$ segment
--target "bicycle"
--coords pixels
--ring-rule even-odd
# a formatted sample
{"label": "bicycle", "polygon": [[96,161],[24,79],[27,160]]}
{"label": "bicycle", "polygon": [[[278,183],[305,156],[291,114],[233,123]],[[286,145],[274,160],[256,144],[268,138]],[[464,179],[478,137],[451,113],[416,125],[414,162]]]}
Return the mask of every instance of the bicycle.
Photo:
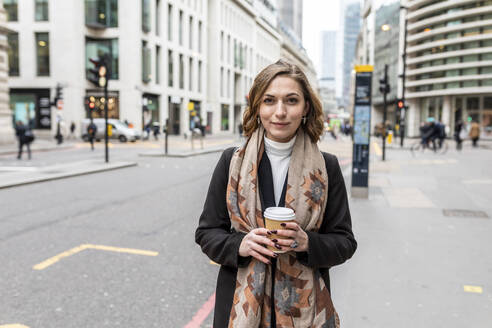
{"label": "bicycle", "polygon": [[444,154],[448,151],[449,147],[449,146],[446,139],[443,139],[441,144],[439,140],[435,140],[433,143],[430,139],[425,143],[422,142],[422,140],[418,140],[414,143],[411,145],[410,150],[414,158],[418,153],[422,153],[427,149],[434,152],[435,154],[439,154],[443,155]]}

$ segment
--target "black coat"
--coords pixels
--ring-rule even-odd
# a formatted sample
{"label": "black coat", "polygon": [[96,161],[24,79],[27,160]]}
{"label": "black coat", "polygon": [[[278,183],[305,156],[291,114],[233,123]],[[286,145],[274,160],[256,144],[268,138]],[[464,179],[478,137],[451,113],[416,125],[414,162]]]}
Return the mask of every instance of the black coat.
{"label": "black coat", "polygon": [[[229,165],[235,148],[229,148],[224,151],[214,171],[203,210],[195,236],[196,242],[200,245],[203,252],[211,259],[221,265],[217,282],[214,318],[214,327],[218,328],[227,327],[236,283],[237,268],[247,266],[252,257],[245,258],[238,255],[240,243],[245,234],[232,229],[226,203],[226,194],[229,172]],[[357,246],[352,230],[347,195],[342,173],[336,157],[330,154],[322,153],[325,161],[328,177],[328,198],[322,224],[318,232],[306,231],[309,238],[309,251],[296,253],[298,259],[302,264],[319,270],[330,291],[329,268],[344,262],[352,256]],[[267,207],[275,206],[271,166],[265,152],[258,170],[259,186],[263,212]],[[285,202],[285,183],[282,195],[279,206],[284,206]]]}

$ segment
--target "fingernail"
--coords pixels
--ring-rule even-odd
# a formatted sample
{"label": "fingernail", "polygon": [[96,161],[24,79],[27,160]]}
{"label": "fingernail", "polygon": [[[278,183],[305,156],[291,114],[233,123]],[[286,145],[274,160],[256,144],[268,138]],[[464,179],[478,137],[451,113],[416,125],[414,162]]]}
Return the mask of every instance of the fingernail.
{"label": "fingernail", "polygon": [[273,257],[277,258],[279,256],[277,255],[279,254],[275,253],[274,252]]}
{"label": "fingernail", "polygon": [[272,239],[272,242],[277,243],[279,241],[276,239]]}
{"label": "fingernail", "polygon": [[269,231],[267,231],[267,235],[270,235],[273,234]]}
{"label": "fingernail", "polygon": [[277,234],[277,230],[271,230],[270,232],[273,234]]}
{"label": "fingernail", "polygon": [[275,244],[275,246],[277,249],[281,249],[281,246],[279,244]]}
{"label": "fingernail", "polygon": [[286,223],[281,223],[281,226],[286,227]]}
{"label": "fingernail", "polygon": [[271,262],[269,261],[266,262],[270,265],[271,265]]}

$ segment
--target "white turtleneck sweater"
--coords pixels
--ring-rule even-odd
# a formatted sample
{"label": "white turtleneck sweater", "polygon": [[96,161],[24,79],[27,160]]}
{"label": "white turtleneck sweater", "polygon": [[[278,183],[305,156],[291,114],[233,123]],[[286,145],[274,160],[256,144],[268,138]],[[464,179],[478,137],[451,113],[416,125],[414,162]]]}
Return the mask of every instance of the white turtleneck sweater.
{"label": "white turtleneck sweater", "polygon": [[296,139],[296,135],[289,141],[285,143],[276,142],[270,139],[269,140],[265,135],[264,140],[265,150],[270,161],[272,172],[273,182],[275,201],[277,206],[278,206],[282,192],[284,183],[286,178],[289,166],[291,156],[293,148]]}

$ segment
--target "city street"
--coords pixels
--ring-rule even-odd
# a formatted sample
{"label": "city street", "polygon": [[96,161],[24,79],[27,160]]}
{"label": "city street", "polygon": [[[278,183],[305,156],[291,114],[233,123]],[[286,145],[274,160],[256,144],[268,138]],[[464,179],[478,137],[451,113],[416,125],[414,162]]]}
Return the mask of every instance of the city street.
{"label": "city street", "polygon": [[[18,324],[31,327],[211,327],[213,298],[218,267],[205,256],[194,242],[194,234],[213,169],[220,155],[216,153],[184,158],[150,158],[119,150],[114,155],[138,162],[135,167],[4,189],[0,190],[0,260],[3,265],[0,275],[2,298],[0,305],[0,325]],[[483,148],[473,149],[466,144],[462,154],[450,149],[446,155],[420,154],[414,158],[407,149],[387,149],[387,162],[382,162],[378,155],[380,148],[373,141],[369,200],[351,199],[353,226],[359,246],[353,258],[343,265],[332,269],[332,294],[344,327],[486,327],[492,319],[492,288],[491,225],[492,205],[490,193],[492,178],[489,168],[492,150]],[[337,154],[349,189],[351,146],[350,139],[336,140],[326,138],[319,148]],[[84,147],[36,153],[39,161],[61,158],[82,159],[89,151]],[[2,155],[1,164],[11,161],[12,156]]]}

